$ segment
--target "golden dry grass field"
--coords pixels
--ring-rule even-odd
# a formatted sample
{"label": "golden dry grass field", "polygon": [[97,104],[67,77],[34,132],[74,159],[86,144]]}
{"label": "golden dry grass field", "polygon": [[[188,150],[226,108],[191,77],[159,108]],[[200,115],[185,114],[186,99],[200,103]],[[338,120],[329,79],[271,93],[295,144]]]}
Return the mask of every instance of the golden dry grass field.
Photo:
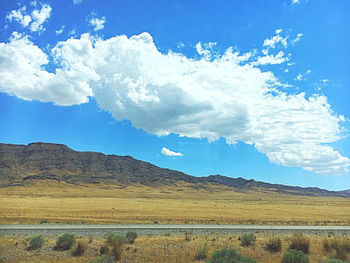
{"label": "golden dry grass field", "polygon": [[228,188],[218,187],[210,190],[194,189],[189,185],[164,186],[157,188],[138,185],[125,187],[114,185],[73,185],[48,181],[42,181],[28,186],[17,186],[1,188],[0,195],[0,223],[38,223],[42,220],[47,220],[51,223],[61,222],[80,223],[152,223],[157,220],[160,224],[175,223],[230,224],[272,224],[305,225],[350,225],[350,199],[337,197],[311,197],[281,194],[263,191],[238,192]]}
{"label": "golden dry grass field", "polygon": [[[242,246],[237,235],[194,235],[186,241],[184,235],[158,236],[143,236],[137,237],[134,244],[125,244],[122,248],[121,258],[120,262],[145,263],[143,262],[162,263],[166,262],[171,263],[206,262],[211,258],[213,251],[224,248],[232,248],[245,256],[251,257],[261,263],[268,263],[281,262],[283,255],[289,248],[291,235],[286,234],[275,236],[280,238],[282,242],[282,248],[280,252],[274,253],[265,250],[266,241],[272,236],[269,234],[257,233],[255,243],[247,247]],[[0,239],[0,256],[1,254],[4,262],[14,263],[24,262],[51,263],[62,262],[66,263],[89,262],[98,258],[100,249],[107,241],[103,238],[89,238],[87,237],[77,238],[78,241],[86,245],[85,253],[81,256],[77,257],[72,256],[72,249],[67,251],[55,251],[54,248],[57,236],[45,237],[45,242],[42,248],[37,250],[27,251],[29,237],[3,236]],[[309,257],[311,263],[315,263],[326,260],[336,255],[335,251],[325,251],[323,244],[325,239],[332,240],[333,238],[347,242],[350,242],[349,237],[331,237],[327,236],[308,235],[307,237],[310,241],[310,246]],[[207,248],[206,259],[201,261],[196,261],[195,257],[198,251],[205,247]]]}

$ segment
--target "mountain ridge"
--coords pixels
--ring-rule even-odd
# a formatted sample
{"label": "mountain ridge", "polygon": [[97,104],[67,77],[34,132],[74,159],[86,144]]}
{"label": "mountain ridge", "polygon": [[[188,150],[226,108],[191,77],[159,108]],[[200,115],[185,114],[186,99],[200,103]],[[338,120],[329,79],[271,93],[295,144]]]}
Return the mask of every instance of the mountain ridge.
{"label": "mountain ridge", "polygon": [[14,185],[25,185],[29,182],[34,180],[47,180],[62,181],[73,184],[80,183],[97,184],[101,183],[130,185],[128,184],[141,184],[149,186],[172,185],[181,182],[192,183],[194,188],[205,188],[214,185],[222,185],[237,190],[265,190],[288,194],[312,196],[329,196],[350,197],[350,189],[341,191],[331,191],[314,187],[308,187],[290,186],[256,181],[252,179],[248,180],[241,177],[235,178],[219,175],[211,175],[203,177],[195,177],[182,172],[165,168],[161,168],[151,163],[138,160],[130,156],[107,155],[102,153],[87,151],[76,151],[63,144],[37,142],[26,145],[10,144],[0,143],[0,186],[3,187]]}

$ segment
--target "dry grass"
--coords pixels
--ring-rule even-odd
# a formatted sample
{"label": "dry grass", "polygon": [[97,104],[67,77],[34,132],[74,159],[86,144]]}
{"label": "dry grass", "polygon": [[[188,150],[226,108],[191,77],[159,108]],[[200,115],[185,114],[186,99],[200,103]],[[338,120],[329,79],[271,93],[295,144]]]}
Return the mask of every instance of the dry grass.
{"label": "dry grass", "polygon": [[79,185],[71,185],[64,183],[46,181],[23,187],[18,186],[2,188],[0,195],[0,223],[38,223],[43,220],[47,220],[52,223],[58,222],[85,223],[152,223],[156,220],[160,223],[195,223],[218,224],[286,224],[293,225],[297,224],[324,225],[350,225],[350,203],[348,198],[322,197],[310,197],[290,195],[259,191],[253,192],[236,192],[228,188],[219,187],[211,191],[194,189],[189,185],[180,185],[168,187],[154,188],[143,186],[130,186],[126,187],[101,185],[97,186]]}
{"label": "dry grass", "polygon": [[[272,236],[268,234],[258,233],[256,242],[253,246],[247,247],[242,247],[237,235],[194,235],[190,241],[184,241],[184,235],[164,236],[144,236],[138,237],[133,245],[125,244],[123,249],[121,262],[131,262],[135,263],[148,262],[161,263],[165,262],[174,263],[184,263],[193,262],[198,250],[204,247],[208,248],[208,258],[210,258],[213,252],[218,249],[227,248],[233,248],[242,254],[248,256],[257,260],[261,263],[266,263],[281,262],[283,254],[287,251],[291,235],[277,235],[282,241],[282,248],[281,252],[275,253],[271,253],[265,250],[264,247],[267,241]],[[33,262],[44,263],[62,262],[66,263],[71,262],[88,262],[98,257],[100,247],[106,242],[103,238],[94,239],[90,243],[88,238],[81,238],[77,240],[87,245],[84,255],[78,258],[72,256],[71,251],[59,252],[52,249],[55,244],[56,236],[48,237],[42,249],[35,251],[28,251],[25,249],[29,240],[23,237],[4,236],[0,238],[0,254],[5,255],[6,262]],[[328,258],[333,254],[324,252],[322,243],[324,237],[313,235],[309,236],[311,241],[310,252],[310,262],[315,263]]]}

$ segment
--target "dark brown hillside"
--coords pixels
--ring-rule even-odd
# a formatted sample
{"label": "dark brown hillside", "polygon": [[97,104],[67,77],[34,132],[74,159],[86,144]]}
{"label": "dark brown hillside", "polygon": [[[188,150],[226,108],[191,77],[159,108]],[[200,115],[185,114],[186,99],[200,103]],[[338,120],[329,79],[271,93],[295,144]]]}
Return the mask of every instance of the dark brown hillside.
{"label": "dark brown hillside", "polygon": [[37,143],[32,143],[26,146],[20,145],[0,144],[0,181],[2,184],[17,183],[32,179],[46,179],[69,182],[70,183],[97,183],[102,181],[107,182],[116,181],[123,184],[134,183],[138,183],[147,185],[156,184],[166,184],[171,183],[167,180],[176,180],[194,183],[199,181],[199,179],[174,170],[162,169],[149,163],[137,160],[129,156],[105,155],[101,153],[89,152],[78,152],[71,149],[64,145],[59,144]]}
{"label": "dark brown hillside", "polygon": [[160,168],[150,163],[137,160],[129,156],[106,155],[101,153],[91,152],[81,152],[75,151],[66,146],[61,144],[41,143],[33,143],[26,145],[0,144],[0,185],[4,187],[10,185],[23,185],[34,180],[48,180],[63,181],[69,183],[89,183],[94,184],[102,182],[107,183],[128,185],[137,183],[150,186],[169,185],[181,182],[193,183],[193,187],[202,187],[204,182],[209,188],[211,184],[217,184],[241,190],[254,190],[258,189],[300,195],[341,196],[350,196],[350,191],[329,191],[317,188],[305,188],[266,183],[253,180],[247,180],[243,178],[232,178],[219,175],[213,175],[206,177],[194,177],[178,171]]}

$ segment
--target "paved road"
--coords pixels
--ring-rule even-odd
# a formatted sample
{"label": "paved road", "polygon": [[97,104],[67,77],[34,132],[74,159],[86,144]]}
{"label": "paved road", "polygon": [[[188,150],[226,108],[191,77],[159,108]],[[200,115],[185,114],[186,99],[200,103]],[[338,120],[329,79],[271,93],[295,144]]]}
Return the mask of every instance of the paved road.
{"label": "paved road", "polygon": [[191,231],[195,233],[210,233],[214,232],[225,233],[238,233],[251,231],[270,232],[281,232],[285,233],[298,232],[329,232],[346,233],[350,234],[350,226],[291,226],[269,225],[172,225],[150,224],[127,224],[105,225],[72,225],[50,224],[42,224],[40,225],[0,225],[0,234],[9,234],[22,235],[38,233],[46,234],[69,233],[79,234],[83,236],[88,235],[95,235],[99,236],[104,235],[109,231],[115,231],[123,233],[127,231],[135,231],[142,235],[145,234],[154,234],[179,233],[187,231]]}

